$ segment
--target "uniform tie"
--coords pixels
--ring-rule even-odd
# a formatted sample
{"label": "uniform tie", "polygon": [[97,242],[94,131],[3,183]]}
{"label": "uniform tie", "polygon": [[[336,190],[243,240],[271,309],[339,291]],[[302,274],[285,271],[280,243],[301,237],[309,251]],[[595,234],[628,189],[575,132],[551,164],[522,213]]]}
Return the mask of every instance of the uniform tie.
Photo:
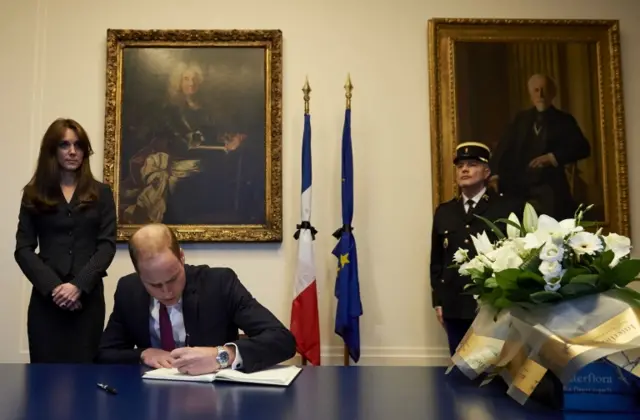
{"label": "uniform tie", "polygon": [[166,351],[171,351],[175,349],[175,342],[173,336],[172,326],[171,323],[166,306],[164,304],[160,303],[159,317],[160,331],[161,348]]}
{"label": "uniform tie", "polygon": [[467,214],[471,213],[474,207],[475,202],[471,199],[470,199],[466,201],[467,207]]}

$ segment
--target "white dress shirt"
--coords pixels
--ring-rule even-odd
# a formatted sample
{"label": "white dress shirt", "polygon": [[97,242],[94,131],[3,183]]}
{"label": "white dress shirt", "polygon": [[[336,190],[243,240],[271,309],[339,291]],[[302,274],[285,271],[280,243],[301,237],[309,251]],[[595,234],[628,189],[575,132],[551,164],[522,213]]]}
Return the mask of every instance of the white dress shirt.
{"label": "white dress shirt", "polygon": [[468,201],[470,198],[473,203],[473,204],[475,208],[482,197],[486,192],[486,187],[482,187],[484,188],[477,194],[473,197],[467,197],[464,193],[462,194],[464,207],[466,212],[470,211],[469,210],[469,206]]}
{"label": "white dress shirt", "polygon": [[[184,324],[182,309],[182,299],[180,299],[177,304],[171,306],[167,306],[167,311],[172,325],[173,337],[177,347],[182,347],[191,344],[187,342],[187,336]],[[152,348],[161,348],[159,315],[160,305],[158,299],[152,298],[150,306],[150,335]],[[235,359],[231,367],[235,370],[242,367],[242,358],[236,344],[232,343],[226,343],[225,346],[231,346],[235,347]]]}

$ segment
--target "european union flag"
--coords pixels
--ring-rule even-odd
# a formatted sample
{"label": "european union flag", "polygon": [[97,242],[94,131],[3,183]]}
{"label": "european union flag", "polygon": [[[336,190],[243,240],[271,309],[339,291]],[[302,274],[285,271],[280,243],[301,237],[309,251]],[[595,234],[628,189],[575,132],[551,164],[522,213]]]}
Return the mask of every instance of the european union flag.
{"label": "european union flag", "polygon": [[353,161],[351,139],[351,108],[346,108],[342,142],[342,218],[343,226],[333,234],[339,240],[332,252],[338,260],[338,270],[335,288],[335,295],[338,300],[335,323],[335,331],[343,340],[351,358],[358,363],[360,356],[360,343],[359,318],[363,313],[360,296],[356,242],[352,230],[353,206],[354,202],[353,185]]}

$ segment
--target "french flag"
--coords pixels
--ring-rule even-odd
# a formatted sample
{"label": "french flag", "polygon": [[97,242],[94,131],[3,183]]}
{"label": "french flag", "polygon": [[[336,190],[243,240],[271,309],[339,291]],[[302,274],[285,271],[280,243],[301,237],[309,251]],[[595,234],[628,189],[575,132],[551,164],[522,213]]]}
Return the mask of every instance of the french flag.
{"label": "french flag", "polygon": [[301,224],[297,225],[297,230],[294,236],[298,241],[298,257],[291,317],[291,325],[290,329],[296,340],[298,353],[302,356],[303,362],[308,361],[314,365],[320,365],[320,339],[317,286],[313,242],[315,238],[316,230],[311,224],[312,184],[311,133],[310,115],[305,111],[304,120],[304,128],[302,150],[302,180],[301,209]]}

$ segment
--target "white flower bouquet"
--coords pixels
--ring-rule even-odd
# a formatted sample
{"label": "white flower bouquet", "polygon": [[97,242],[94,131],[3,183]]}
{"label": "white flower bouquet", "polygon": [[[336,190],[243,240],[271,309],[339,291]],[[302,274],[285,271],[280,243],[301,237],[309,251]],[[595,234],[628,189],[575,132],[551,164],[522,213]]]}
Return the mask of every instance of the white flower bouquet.
{"label": "white flower bouquet", "polygon": [[492,244],[485,232],[471,238],[478,255],[469,260],[467,249],[458,249],[454,256],[455,264],[461,275],[470,276],[470,283],[466,285],[465,293],[473,294],[480,303],[501,310],[515,305],[527,308],[536,307],[543,303],[552,303],[615,289],[623,289],[635,299],[640,300],[640,294],[626,286],[634,281],[640,272],[640,260],[630,258],[631,243],[629,238],[615,233],[603,235],[601,229],[594,233],[585,230],[593,223],[583,221],[584,213],[592,207],[580,208],[576,211],[575,218],[558,221],[546,215],[538,216],[532,206],[527,202],[521,224],[517,216],[511,212],[509,218],[496,221],[507,223],[505,236],[493,222],[479,216],[500,239]]}

